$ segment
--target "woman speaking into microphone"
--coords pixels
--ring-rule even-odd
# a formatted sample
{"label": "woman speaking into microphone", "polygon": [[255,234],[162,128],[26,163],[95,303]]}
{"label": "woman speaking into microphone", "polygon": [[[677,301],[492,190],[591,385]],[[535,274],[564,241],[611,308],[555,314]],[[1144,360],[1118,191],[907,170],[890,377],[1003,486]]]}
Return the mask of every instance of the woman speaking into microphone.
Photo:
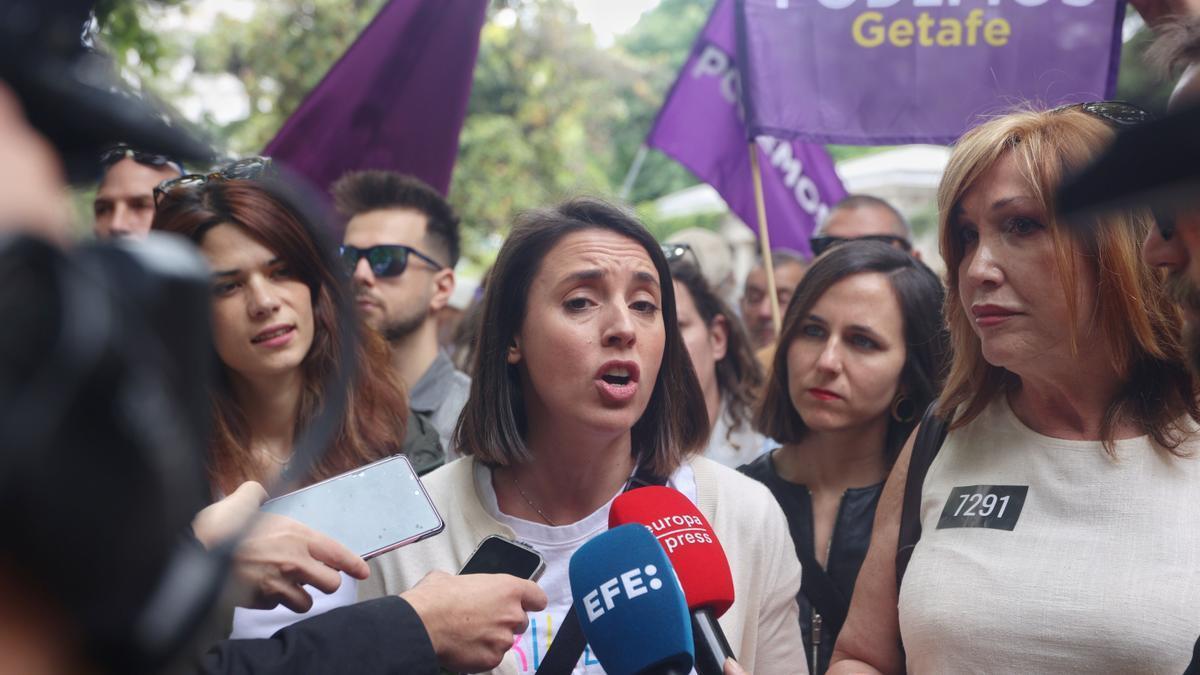
{"label": "woman speaking into microphone", "polygon": [[[425,485],[447,522],[444,534],[374,559],[370,579],[359,586],[362,599],[400,592],[433,570],[458,571],[484,537],[499,533],[537,548],[548,564],[540,583],[551,601],[546,611],[530,614],[528,626],[496,673],[535,673],[572,602],[567,573],[569,558],[582,544],[607,529],[609,506],[635,476],[647,482],[663,482],[691,499],[711,523],[728,556],[737,600],[719,622],[743,668],[760,675],[806,672],[795,598],[801,577],[782,512],[765,487],[697,454],[705,445],[709,430],[705,403],[677,326],[674,290],[666,260],[657,242],[633,216],[604,202],[579,197],[553,208],[529,212],[518,221],[498,256],[484,300],[483,327],[474,361],[472,389],[456,430],[456,445],[464,457],[426,476]],[[586,650],[573,672],[594,675],[605,671]]]}

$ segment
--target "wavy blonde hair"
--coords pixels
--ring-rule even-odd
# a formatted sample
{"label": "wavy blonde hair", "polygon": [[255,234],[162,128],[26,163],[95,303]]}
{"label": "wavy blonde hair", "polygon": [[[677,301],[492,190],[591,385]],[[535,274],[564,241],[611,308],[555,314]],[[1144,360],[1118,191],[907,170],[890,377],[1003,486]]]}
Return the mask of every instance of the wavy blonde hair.
{"label": "wavy blonde hair", "polygon": [[1114,129],[1102,119],[1075,107],[1050,111],[1022,110],[990,120],[961,137],[949,160],[938,190],[940,252],[947,265],[947,291],[944,312],[951,339],[952,358],[938,413],[953,420],[952,428],[959,428],[976,418],[986,406],[1016,383],[1014,374],[984,361],[979,340],[959,299],[959,268],[964,256],[956,213],[964,194],[1002,157],[1010,154],[1047,216],[1047,226],[1055,247],[1056,277],[1067,293],[1071,353],[1078,355],[1078,299],[1081,265],[1089,266],[1098,286],[1094,324],[1107,338],[1108,356],[1123,384],[1106,410],[1100,434],[1110,455],[1117,423],[1131,422],[1162,448],[1175,452],[1186,431],[1179,426],[1184,414],[1200,422],[1195,383],[1186,365],[1181,314],[1165,293],[1163,273],[1141,262],[1140,245],[1155,220],[1148,210],[1122,210],[1072,227],[1056,218],[1056,190],[1067,175],[1085,167],[1114,137]]}

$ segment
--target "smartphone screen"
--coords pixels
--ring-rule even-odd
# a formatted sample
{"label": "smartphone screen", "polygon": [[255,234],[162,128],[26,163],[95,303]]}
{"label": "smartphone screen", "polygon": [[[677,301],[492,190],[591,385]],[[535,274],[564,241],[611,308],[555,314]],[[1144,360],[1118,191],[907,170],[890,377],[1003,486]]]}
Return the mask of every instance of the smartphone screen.
{"label": "smartphone screen", "polygon": [[503,573],[522,578],[536,581],[544,567],[544,560],[538,552],[527,546],[498,535],[491,535],[482,541],[460,572],[460,574],[491,573]]}
{"label": "smartphone screen", "polygon": [[260,510],[293,518],[335,539],[365,559],[436,534],[444,530],[444,524],[407,458],[402,455],[395,455],[265,502]]}

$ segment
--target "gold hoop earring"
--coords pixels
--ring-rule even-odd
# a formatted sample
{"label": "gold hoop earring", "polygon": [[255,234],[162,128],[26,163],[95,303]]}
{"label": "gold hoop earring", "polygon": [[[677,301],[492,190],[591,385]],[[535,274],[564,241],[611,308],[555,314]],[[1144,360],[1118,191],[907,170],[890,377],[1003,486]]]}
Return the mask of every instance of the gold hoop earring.
{"label": "gold hoop earring", "polygon": [[891,406],[891,415],[892,419],[899,423],[909,423],[915,419],[916,407],[913,399],[906,395],[901,394],[896,397]]}

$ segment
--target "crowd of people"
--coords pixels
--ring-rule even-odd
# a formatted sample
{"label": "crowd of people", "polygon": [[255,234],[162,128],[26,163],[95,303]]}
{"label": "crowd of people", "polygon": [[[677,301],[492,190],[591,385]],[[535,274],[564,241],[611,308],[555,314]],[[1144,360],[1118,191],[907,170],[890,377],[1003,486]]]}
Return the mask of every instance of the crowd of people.
{"label": "crowd of people", "polygon": [[[195,174],[169,153],[120,141],[97,156],[94,237],[104,241],[172,233],[191,242],[208,266],[213,360],[203,477],[210,501],[177,536],[183,551],[229,551],[229,572],[241,589],[187,659],[201,672],[537,672],[574,609],[567,565],[579,547],[608,529],[613,499],[641,485],[667,486],[697,505],[725,550],[737,598],[719,622],[736,658],[725,663],[726,674],[949,672],[1200,672],[1200,398],[1200,196],[1164,205],[1137,199],[1066,215],[1058,195],[1128,131],[1154,125],[1151,114],[1127,103],[1104,101],[1043,109],[1023,107],[982,122],[956,142],[936,194],[943,279],[924,263],[904,214],[877,195],[852,194],[833,206],[811,236],[811,256],[778,248],[735,280],[725,252],[707,231],[658,242],[634,213],[610,200],[579,196],[516,216],[485,282],[449,344],[442,320],[455,292],[461,221],[448,200],[416,177],[380,170],[349,172],[329,188],[330,214],[305,202],[286,171],[265,157],[247,157]],[[408,458],[445,523],[443,533],[364,561],[336,540],[280,515],[252,519],[264,500],[400,453]],[[0,672],[72,672],[108,654],[83,635],[74,649],[55,636],[79,636],[57,590],[7,547],[0,556],[0,594],[23,602],[0,602]],[[66,248],[61,191],[53,154],[20,113],[18,97],[0,80],[1,222]],[[1167,4],[1143,1],[1136,7],[1166,36],[1157,50],[1183,72],[1169,105],[1176,116],[1200,104],[1200,21],[1167,17]],[[530,545],[546,562],[537,583],[507,575],[455,574],[492,534]],[[298,454],[299,439],[336,407],[324,453],[311,462]],[[3,359],[5,402],[23,393],[21,342]],[[572,672],[593,675],[605,667],[586,651]]]}

